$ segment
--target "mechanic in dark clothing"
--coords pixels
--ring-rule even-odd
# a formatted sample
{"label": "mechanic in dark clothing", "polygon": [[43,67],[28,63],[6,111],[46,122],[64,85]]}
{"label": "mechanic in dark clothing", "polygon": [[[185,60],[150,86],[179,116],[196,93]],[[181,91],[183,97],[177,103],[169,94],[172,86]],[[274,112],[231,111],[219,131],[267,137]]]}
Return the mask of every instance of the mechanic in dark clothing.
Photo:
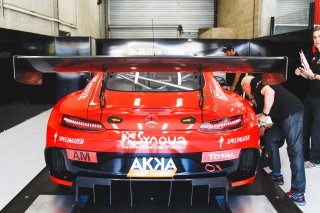
{"label": "mechanic in dark clothing", "polygon": [[[240,95],[242,95],[243,92],[241,86],[241,82],[242,80],[245,75],[245,73],[226,73],[226,77],[227,85],[230,86],[230,91],[232,91]],[[227,44],[223,46],[222,52],[224,52],[225,56],[239,56],[239,55],[234,49],[232,45],[228,44]]]}
{"label": "mechanic in dark clothing", "polygon": [[[257,105],[263,105],[261,114],[257,114],[258,121],[262,124],[267,123],[268,116],[270,116],[273,122],[273,124],[267,135],[270,138],[265,138],[266,147],[269,155],[271,165],[270,167],[273,171],[281,175],[280,168],[279,146],[272,137],[279,137],[284,136],[287,144],[287,152],[289,157],[292,176],[291,177],[291,188],[287,195],[292,201],[298,205],[305,205],[305,199],[304,195],[306,182],[304,169],[303,148],[303,126],[304,108],[302,102],[281,85],[273,85],[271,86],[262,84],[261,77],[245,76],[241,83],[243,90],[250,99],[255,98]],[[261,124],[260,133],[264,131],[264,126]],[[273,133],[269,134],[271,130]]]}
{"label": "mechanic in dark clothing", "polygon": [[[304,103],[305,105],[305,112],[304,135],[304,148],[305,160],[310,160],[305,163],[305,168],[320,168],[320,28],[318,27],[313,30],[313,38],[314,44],[317,48],[317,52],[313,56],[311,63],[311,70],[300,67],[295,70],[296,75],[300,75],[305,78],[310,80],[309,87],[309,91],[306,99]],[[311,150],[310,147],[310,135],[311,137]]]}

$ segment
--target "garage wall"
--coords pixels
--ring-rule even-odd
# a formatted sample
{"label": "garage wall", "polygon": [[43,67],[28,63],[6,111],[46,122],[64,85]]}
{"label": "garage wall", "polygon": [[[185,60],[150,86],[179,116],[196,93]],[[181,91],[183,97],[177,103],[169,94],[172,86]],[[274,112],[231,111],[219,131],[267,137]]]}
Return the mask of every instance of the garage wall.
{"label": "garage wall", "polygon": [[276,12],[276,4],[277,0],[267,0],[269,1],[261,0],[227,0],[229,1],[222,0],[218,0],[218,18],[217,27],[231,28],[235,30],[236,38],[242,39],[246,39],[264,36],[269,35],[270,29],[270,22],[271,16],[275,16]]}
{"label": "garage wall", "polygon": [[[109,4],[108,6],[109,34],[110,38],[176,38],[182,37],[185,38],[197,38],[199,28],[210,28],[214,26],[214,0],[138,0],[108,0]],[[178,25],[182,26],[183,31],[180,35],[178,31]]]}
{"label": "garage wall", "polygon": [[103,38],[105,35],[104,30],[100,31],[100,28],[104,29],[105,23],[104,19],[100,17],[104,17],[104,3],[100,5],[97,5],[97,1],[93,0],[30,0],[26,1],[22,0],[0,0],[0,27],[3,28],[35,33],[44,35],[57,36],[59,35],[59,30],[71,33],[72,36],[91,36],[97,38]]}

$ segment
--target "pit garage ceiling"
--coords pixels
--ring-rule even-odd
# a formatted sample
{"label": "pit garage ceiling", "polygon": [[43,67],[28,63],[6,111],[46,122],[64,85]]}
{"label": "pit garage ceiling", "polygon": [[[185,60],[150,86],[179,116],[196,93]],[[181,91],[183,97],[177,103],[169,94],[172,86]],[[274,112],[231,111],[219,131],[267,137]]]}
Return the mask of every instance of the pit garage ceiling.
{"label": "pit garage ceiling", "polygon": [[[214,0],[138,0],[108,0],[108,16],[109,38],[176,38],[180,37],[187,38],[197,38],[198,34],[198,28],[210,28],[214,26]],[[182,25],[182,33],[179,33],[178,26]]]}

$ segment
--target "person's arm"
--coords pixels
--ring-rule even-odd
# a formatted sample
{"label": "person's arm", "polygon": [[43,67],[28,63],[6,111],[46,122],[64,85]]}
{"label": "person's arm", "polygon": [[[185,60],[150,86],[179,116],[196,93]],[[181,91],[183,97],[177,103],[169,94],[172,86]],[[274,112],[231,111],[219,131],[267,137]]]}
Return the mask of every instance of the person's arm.
{"label": "person's arm", "polygon": [[234,91],[236,87],[237,83],[238,84],[241,74],[242,73],[235,73],[234,81],[233,82],[230,88],[231,91]]}
{"label": "person's arm", "polygon": [[303,69],[303,74],[304,74],[309,78],[307,79],[314,80],[318,80],[319,76],[316,74],[310,69]]}
{"label": "person's arm", "polygon": [[301,76],[306,79],[310,79],[309,78],[304,72],[304,68],[300,67],[298,67],[297,69],[296,67],[295,73],[297,76]]}
{"label": "person's arm", "polygon": [[[314,80],[320,80],[320,76],[312,71],[311,69],[305,69],[300,67],[296,69],[295,73],[296,75],[300,75],[307,79]],[[300,70],[297,70],[298,69]]]}
{"label": "person's arm", "polygon": [[265,122],[267,121],[267,118],[273,105],[274,101],[275,91],[268,85],[267,85],[262,88],[261,93],[264,97],[264,104],[262,113],[258,114],[257,117],[260,121]]}

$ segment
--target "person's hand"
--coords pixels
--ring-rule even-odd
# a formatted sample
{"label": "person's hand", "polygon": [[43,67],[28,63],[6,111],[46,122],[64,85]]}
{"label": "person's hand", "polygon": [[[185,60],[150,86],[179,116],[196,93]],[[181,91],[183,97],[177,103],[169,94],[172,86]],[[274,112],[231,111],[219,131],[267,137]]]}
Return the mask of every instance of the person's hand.
{"label": "person's hand", "polygon": [[257,114],[256,116],[258,120],[259,123],[266,123],[268,118],[268,116],[263,115],[265,114],[259,113],[261,114]]}
{"label": "person's hand", "polygon": [[259,130],[260,136],[264,136],[265,132],[266,129],[264,125],[261,125],[259,128]]}
{"label": "person's hand", "polygon": [[[295,71],[295,74],[298,76],[300,76],[303,70],[303,68],[301,67],[297,67]],[[302,71],[301,72],[301,70],[302,70]]]}
{"label": "person's hand", "polygon": [[313,80],[314,76],[314,74],[312,70],[310,69],[303,69],[303,73],[307,76],[308,76],[308,78]]}

